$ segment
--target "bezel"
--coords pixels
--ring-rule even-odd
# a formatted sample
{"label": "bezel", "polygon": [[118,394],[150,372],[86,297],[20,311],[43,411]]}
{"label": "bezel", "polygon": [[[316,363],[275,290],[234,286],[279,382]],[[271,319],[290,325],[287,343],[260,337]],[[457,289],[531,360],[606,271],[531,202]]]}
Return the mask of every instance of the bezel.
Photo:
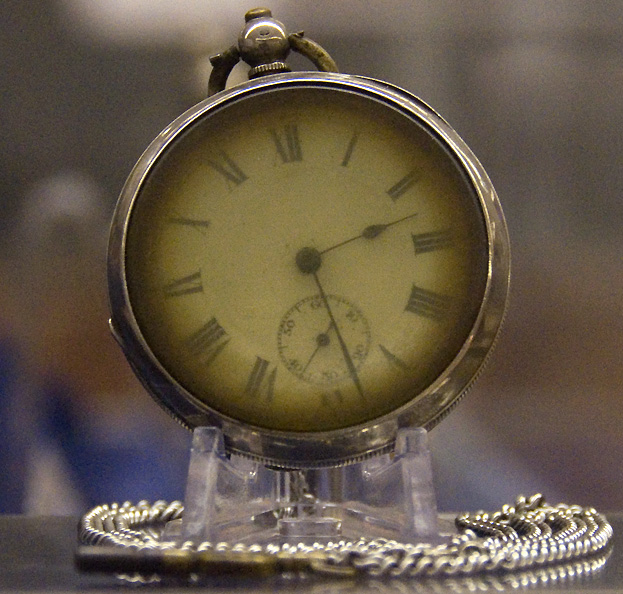
{"label": "bezel", "polygon": [[[108,258],[108,276],[112,331],[135,372],[153,398],[189,429],[205,425],[217,427],[223,432],[227,451],[252,457],[272,466],[287,468],[309,468],[341,465],[392,450],[398,429],[403,427],[420,426],[430,429],[445,416],[469,388],[483,366],[495,342],[505,314],[510,278],[510,255],[508,233],[502,210],[493,186],[481,164],[464,142],[443,118],[418,98],[395,86],[368,78],[332,73],[306,72],[267,76],[228,89],[203,101],[183,114],[162,131],[139,159],[122,190],[112,222]],[[367,423],[347,428],[322,432],[286,432],[255,427],[231,418],[211,409],[178,384],[157,359],[142,334],[132,310],[126,278],[126,239],[130,217],[142,184],[161,155],[191,124],[242,98],[292,86],[332,88],[365,96],[390,106],[417,121],[441,142],[460,165],[475,191],[482,213],[488,239],[488,274],[480,310],[468,338],[449,366],[428,388],[391,413]]]}

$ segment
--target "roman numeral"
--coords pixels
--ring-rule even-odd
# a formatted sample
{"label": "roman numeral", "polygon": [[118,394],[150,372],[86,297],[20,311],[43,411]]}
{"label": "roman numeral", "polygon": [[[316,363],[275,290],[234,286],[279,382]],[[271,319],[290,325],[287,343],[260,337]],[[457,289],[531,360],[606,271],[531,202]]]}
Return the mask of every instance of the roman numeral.
{"label": "roman numeral", "polygon": [[274,390],[277,371],[277,367],[273,367],[270,371],[270,362],[257,356],[253,367],[248,379],[245,389],[245,394],[251,397],[259,397],[264,396],[266,400],[272,400],[274,395]]}
{"label": "roman numeral", "polygon": [[399,198],[418,182],[420,178],[419,170],[413,169],[389,189],[387,193],[394,202]]}
{"label": "roman numeral", "polygon": [[412,238],[416,255],[429,252],[448,248],[452,246],[454,242],[454,237],[450,229],[432,232],[416,234],[412,234]]}
{"label": "roman numeral", "polygon": [[349,164],[356,144],[358,140],[359,134],[358,132],[355,132],[351,138],[349,142],[341,164],[342,167],[347,167]]}
{"label": "roman numeral", "polygon": [[278,154],[284,164],[302,160],[302,151],[297,124],[286,124],[279,133],[276,129],[270,129],[270,133],[276,148]]}
{"label": "roman numeral", "polygon": [[164,293],[165,297],[176,297],[190,294],[203,292],[203,287],[201,277],[201,272],[197,270],[197,272],[173,281],[164,287]]}
{"label": "roman numeral", "polygon": [[442,321],[451,304],[451,298],[447,296],[431,291],[413,285],[405,310],[420,316],[436,321]]}
{"label": "roman numeral", "polygon": [[341,390],[334,390],[330,392],[326,392],[321,394],[321,403],[323,406],[338,407],[343,404],[343,396]]}
{"label": "roman numeral", "polygon": [[219,157],[207,160],[209,166],[222,175],[231,190],[245,181],[248,177],[232,158],[223,151],[221,151]]}
{"label": "roman numeral", "polygon": [[386,358],[389,363],[394,367],[398,368],[403,371],[409,371],[409,366],[405,362],[390,351],[383,345],[379,344],[379,348],[382,353]]}
{"label": "roman numeral", "polygon": [[204,325],[187,338],[185,342],[185,346],[192,356],[196,357],[200,356],[207,357],[207,364],[211,363],[229,342],[229,337],[226,332],[220,325],[214,316]]}
{"label": "roman numeral", "polygon": [[169,217],[167,222],[174,224],[183,226],[195,229],[201,233],[201,234],[205,235],[205,232],[210,225],[210,221],[206,220],[199,219],[195,219],[184,217]]}

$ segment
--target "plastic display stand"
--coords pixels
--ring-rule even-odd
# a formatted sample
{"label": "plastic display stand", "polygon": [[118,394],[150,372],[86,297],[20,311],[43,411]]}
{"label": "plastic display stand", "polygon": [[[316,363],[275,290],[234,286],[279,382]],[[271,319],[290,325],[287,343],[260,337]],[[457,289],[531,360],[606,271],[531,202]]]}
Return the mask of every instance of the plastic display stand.
{"label": "plastic display stand", "polygon": [[395,453],[376,457],[339,468],[282,471],[268,468],[259,463],[242,457],[225,455],[222,433],[216,428],[201,427],[194,430],[182,523],[175,530],[178,540],[270,544],[325,542],[380,537],[408,542],[435,541],[438,534],[436,502],[433,489],[431,464],[426,431],[420,428],[400,430],[397,439]]}

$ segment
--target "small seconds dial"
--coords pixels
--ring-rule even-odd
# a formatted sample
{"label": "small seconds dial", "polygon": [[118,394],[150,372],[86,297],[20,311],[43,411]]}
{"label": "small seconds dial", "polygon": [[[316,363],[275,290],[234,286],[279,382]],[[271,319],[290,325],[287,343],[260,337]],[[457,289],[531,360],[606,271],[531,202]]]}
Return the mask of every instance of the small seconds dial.
{"label": "small seconds dial", "polygon": [[278,350],[285,367],[297,377],[309,383],[330,386],[351,376],[352,370],[356,372],[364,362],[370,349],[371,333],[369,325],[364,315],[358,307],[341,296],[327,295],[325,300],[322,295],[315,295],[304,299],[293,306],[286,314],[280,324],[278,334]]}

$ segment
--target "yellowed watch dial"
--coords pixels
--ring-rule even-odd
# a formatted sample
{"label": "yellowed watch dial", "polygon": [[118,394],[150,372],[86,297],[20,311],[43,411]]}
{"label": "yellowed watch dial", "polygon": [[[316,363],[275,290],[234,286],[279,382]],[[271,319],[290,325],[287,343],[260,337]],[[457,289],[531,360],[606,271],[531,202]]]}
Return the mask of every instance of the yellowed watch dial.
{"label": "yellowed watch dial", "polygon": [[126,239],[126,277],[131,307],[144,341],[162,366],[200,405],[256,427],[287,431],[328,431],[368,422],[404,406],[435,381],[456,358],[478,317],[486,285],[488,266],[488,240],[483,215],[475,192],[457,161],[432,133],[409,116],[379,100],[351,92],[308,86],[275,89],[246,96],[206,113],[165,149],[143,182],[131,210]]}

